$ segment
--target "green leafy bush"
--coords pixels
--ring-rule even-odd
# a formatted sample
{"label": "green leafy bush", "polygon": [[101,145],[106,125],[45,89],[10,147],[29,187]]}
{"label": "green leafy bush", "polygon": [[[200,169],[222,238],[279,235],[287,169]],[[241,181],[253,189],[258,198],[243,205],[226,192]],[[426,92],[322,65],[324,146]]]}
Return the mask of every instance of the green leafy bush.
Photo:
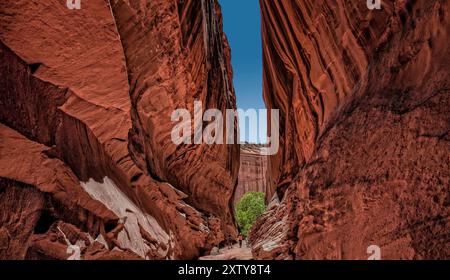
{"label": "green leafy bush", "polygon": [[236,207],[236,219],[239,227],[243,236],[247,237],[252,226],[255,221],[260,215],[264,213],[265,209],[265,194],[261,192],[247,192],[241,199],[238,203]]}

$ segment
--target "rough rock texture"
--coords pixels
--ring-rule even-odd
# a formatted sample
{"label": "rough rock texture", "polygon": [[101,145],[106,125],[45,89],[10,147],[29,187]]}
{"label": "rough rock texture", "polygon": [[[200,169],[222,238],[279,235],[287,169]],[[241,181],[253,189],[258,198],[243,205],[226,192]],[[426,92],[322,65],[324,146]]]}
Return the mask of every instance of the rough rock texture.
{"label": "rough rock texture", "polygon": [[267,193],[267,184],[268,180],[266,176],[268,175],[267,168],[267,156],[261,155],[261,151],[264,147],[260,145],[250,144],[242,144],[240,150],[240,166],[238,179],[238,183],[235,191],[234,200],[234,205],[236,205],[245,193],[250,192],[260,192]]}
{"label": "rough rock texture", "polygon": [[259,258],[300,259],[368,259],[367,248],[371,245],[381,246],[381,257],[385,259],[448,259],[450,255],[450,172],[450,120],[449,23],[450,2],[446,0],[383,1],[382,10],[369,10],[364,1],[261,0],[264,49],[264,95],[268,107],[281,109],[281,152],[270,159],[272,193],[276,191],[282,202],[272,205],[267,214],[260,218],[253,228],[251,239],[255,256]]}
{"label": "rough rock texture", "polygon": [[205,108],[235,108],[234,92],[231,83],[232,74],[228,44],[222,32],[220,8],[214,0],[186,1],[143,0],[139,1],[82,1],[82,10],[68,10],[65,1],[54,0],[44,1],[17,0],[0,2],[0,91],[0,259],[65,259],[75,255],[73,245],[80,249],[80,257],[84,259],[122,259],[137,258],[160,259],[192,259],[204,254],[223,239],[224,234],[235,234],[234,222],[230,208],[237,178],[239,150],[237,146],[175,146],[170,139],[172,111],[177,108],[192,108],[193,100],[202,100]]}
{"label": "rough rock texture", "polygon": [[[131,88],[130,92],[132,108],[131,115],[133,126],[129,136],[131,156],[143,170],[148,170],[158,180],[170,183],[189,195],[188,200],[191,204],[200,210],[215,214],[221,218],[224,226],[231,226],[234,220],[229,206],[236,182],[239,165],[235,163],[239,156],[239,149],[237,145],[226,145],[176,146],[171,139],[172,122],[171,115],[176,108],[188,108],[192,113],[195,100],[202,101],[204,109],[215,108],[223,111],[235,107],[235,102],[230,61],[230,53],[226,39],[221,30],[222,26],[220,10],[216,1],[209,0],[195,1],[144,1],[139,5],[130,5],[121,0],[112,2],[112,9],[115,15],[119,33],[123,42]],[[226,230],[232,232],[233,228]]]}

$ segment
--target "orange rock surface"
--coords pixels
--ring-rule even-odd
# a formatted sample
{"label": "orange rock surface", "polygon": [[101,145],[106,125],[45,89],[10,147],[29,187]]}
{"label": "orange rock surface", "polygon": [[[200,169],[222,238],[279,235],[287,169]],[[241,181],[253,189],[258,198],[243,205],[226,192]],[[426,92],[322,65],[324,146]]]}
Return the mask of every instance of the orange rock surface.
{"label": "orange rock surface", "polygon": [[381,259],[449,259],[450,169],[449,119],[450,97],[449,47],[450,24],[449,20],[450,2],[444,0],[382,1],[382,10],[368,10],[365,1],[261,0],[264,60],[264,97],[269,108],[279,108],[281,112],[281,152],[269,160],[271,194],[276,192],[281,201],[279,205],[272,205],[267,213],[254,224],[251,240],[255,257],[273,259],[368,259],[367,249],[371,244],[381,247]]}
{"label": "orange rock surface", "polygon": [[263,148],[263,146],[254,144],[241,144],[240,159],[240,167],[238,179],[238,183],[236,187],[234,198],[234,206],[238,203],[244,194],[248,192],[259,192],[266,193],[268,185],[268,180],[266,176],[268,175],[267,168],[267,155],[261,155],[261,151]]}
{"label": "orange rock surface", "polygon": [[[253,155],[254,148],[235,145],[175,145],[171,140],[171,114],[176,109],[187,109],[193,113],[194,101],[201,101],[204,108],[232,109],[236,107],[228,42],[222,30],[222,16],[217,0],[108,0],[82,1],[82,9],[69,10],[63,0],[17,0],[0,2],[0,259],[194,259],[206,255],[229,235],[236,236],[233,201],[246,191],[246,183],[251,184],[249,189],[267,191],[268,211],[253,224],[250,241],[253,259],[368,259],[371,244],[380,247],[382,259],[448,259],[450,255],[450,152],[449,4],[449,0],[382,1],[382,10],[369,10],[365,1],[334,0],[260,0],[262,17],[264,98],[269,109],[280,109],[280,153],[263,161]],[[241,151],[243,163],[256,163],[248,170],[244,164],[238,185]]]}
{"label": "orange rock surface", "polygon": [[[173,124],[170,117],[173,110],[180,108],[192,109],[194,100],[202,100],[206,108],[233,109],[235,104],[229,48],[222,27],[220,8],[216,1],[179,1],[147,0],[139,1],[103,0],[83,1],[81,10],[69,10],[64,1],[53,0],[43,1],[3,1],[0,5],[0,76],[0,136],[0,259],[67,259],[69,246],[79,246],[81,259],[121,259],[136,258],[159,259],[194,259],[222,241],[225,234],[235,234],[236,230],[230,207],[237,179],[239,150],[237,146],[176,146],[171,141],[170,134]],[[14,207],[7,211],[14,200]],[[34,211],[25,211],[28,206]]]}

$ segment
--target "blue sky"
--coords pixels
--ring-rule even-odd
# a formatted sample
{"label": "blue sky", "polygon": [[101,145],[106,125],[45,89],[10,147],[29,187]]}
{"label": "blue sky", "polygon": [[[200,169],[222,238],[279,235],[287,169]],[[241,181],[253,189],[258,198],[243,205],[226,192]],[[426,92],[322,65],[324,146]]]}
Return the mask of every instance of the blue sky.
{"label": "blue sky", "polygon": [[[224,30],[230,43],[233,69],[234,73],[234,85],[236,93],[238,107],[245,110],[253,108],[256,109],[264,109],[265,105],[263,101],[262,92],[262,56],[260,15],[259,0],[218,0],[222,7]],[[256,143],[265,142],[266,128],[265,124],[260,132],[260,136],[258,139],[258,127],[255,126],[250,129],[246,136],[241,133],[241,140]],[[268,123],[265,117],[261,116],[259,122]]]}

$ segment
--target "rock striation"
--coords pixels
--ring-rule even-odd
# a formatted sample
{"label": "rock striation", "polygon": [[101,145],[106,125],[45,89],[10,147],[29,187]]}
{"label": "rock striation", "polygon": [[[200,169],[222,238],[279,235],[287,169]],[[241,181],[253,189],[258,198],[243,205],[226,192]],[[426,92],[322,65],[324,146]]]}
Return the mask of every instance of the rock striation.
{"label": "rock striation", "polygon": [[267,155],[261,155],[261,150],[264,149],[264,146],[255,144],[242,144],[240,150],[240,167],[238,179],[238,183],[236,187],[234,198],[234,205],[236,205],[245,193],[250,192],[259,192],[266,193],[268,180],[266,176],[268,175],[267,168]]}
{"label": "rock striation", "polygon": [[231,207],[239,166],[239,148],[234,145],[174,145],[170,139],[172,111],[179,108],[193,109],[194,100],[202,101],[205,108],[235,109],[235,101],[228,43],[223,33],[220,8],[215,0],[183,1],[143,0],[139,1],[104,0],[84,1],[80,10],[69,10],[64,1],[55,0],[43,1],[3,1],[0,5],[0,91],[0,259],[65,259],[69,258],[94,259],[195,259],[223,241],[224,235],[236,233]]}
{"label": "rock striation", "polygon": [[280,109],[281,151],[269,159],[269,196],[276,193],[281,202],[272,205],[268,211],[253,227],[251,240],[255,257],[265,259],[368,259],[367,248],[372,245],[380,246],[382,259],[449,259],[450,169],[450,121],[449,114],[450,96],[449,47],[450,24],[449,20],[450,2],[445,0],[382,1],[382,10],[369,10],[364,1],[261,0],[264,68],[264,97],[268,108]]}

